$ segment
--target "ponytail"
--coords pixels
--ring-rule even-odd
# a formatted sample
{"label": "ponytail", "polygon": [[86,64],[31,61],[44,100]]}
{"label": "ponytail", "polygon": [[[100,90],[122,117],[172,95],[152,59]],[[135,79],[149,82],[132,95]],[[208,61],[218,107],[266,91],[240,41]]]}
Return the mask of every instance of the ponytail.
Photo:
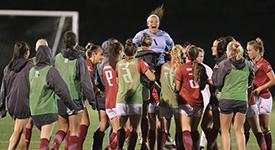
{"label": "ponytail", "polygon": [[86,51],[85,55],[86,53],[86,58],[91,58],[93,53],[95,53],[99,51],[101,49],[102,49],[100,46],[95,44],[91,42],[88,42],[85,47]]}
{"label": "ponytail", "polygon": [[19,41],[21,42],[16,42],[14,46],[13,55],[11,61],[10,61],[8,66],[9,68],[10,70],[12,66],[12,65],[15,60],[20,58],[24,58],[26,54],[29,50],[29,47],[27,43],[23,41]]}
{"label": "ponytail", "polygon": [[264,49],[264,44],[262,40],[260,40],[262,39],[258,37],[254,40],[252,40],[247,43],[247,45],[249,45],[253,46],[255,50],[260,52],[263,57],[263,55],[265,50]]}
{"label": "ponytail", "polygon": [[199,84],[200,88],[203,89],[204,89],[206,81],[206,75],[204,66],[197,61],[196,58],[198,57],[200,50],[200,48],[193,45],[189,45],[191,46],[187,46],[186,51],[187,51],[187,55],[188,59],[192,61],[192,76],[194,81]]}
{"label": "ponytail", "polygon": [[172,64],[176,65],[177,66],[183,63],[182,54],[183,48],[180,44],[176,44],[172,49],[170,55],[171,53],[171,60]]}
{"label": "ponytail", "polygon": [[123,46],[120,42],[117,42],[109,44],[109,63],[111,67],[115,70],[117,62],[119,61],[119,56],[121,52],[122,50],[123,52]]}
{"label": "ponytail", "polygon": [[125,48],[124,51],[125,55],[130,57],[134,55],[136,53],[137,49],[136,45],[133,43],[131,38],[127,40],[126,40],[125,44]]}
{"label": "ponytail", "polygon": [[229,58],[235,57],[237,61],[238,60],[243,59],[243,55],[244,51],[242,46],[241,45],[238,41],[234,41],[230,42],[227,46],[227,50],[229,53],[228,59]]}

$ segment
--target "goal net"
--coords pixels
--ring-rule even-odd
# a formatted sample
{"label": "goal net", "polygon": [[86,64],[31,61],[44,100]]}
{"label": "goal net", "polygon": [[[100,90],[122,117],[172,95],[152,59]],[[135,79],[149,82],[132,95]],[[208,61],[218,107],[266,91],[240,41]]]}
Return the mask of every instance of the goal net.
{"label": "goal net", "polygon": [[35,52],[35,43],[38,39],[43,38],[47,40],[50,48],[52,48],[54,54],[58,52],[62,46],[62,36],[66,31],[71,30],[78,35],[78,12],[72,11],[48,11],[26,10],[0,10],[0,66],[1,73],[0,82],[2,78],[2,73],[5,65],[8,63],[12,56],[14,43],[18,41],[25,41],[29,44],[31,51],[31,56],[34,56]]}

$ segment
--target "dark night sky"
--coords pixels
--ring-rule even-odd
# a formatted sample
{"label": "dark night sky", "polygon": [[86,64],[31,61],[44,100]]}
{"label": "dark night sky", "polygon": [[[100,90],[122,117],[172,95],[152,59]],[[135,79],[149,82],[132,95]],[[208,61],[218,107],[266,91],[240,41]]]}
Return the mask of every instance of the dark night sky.
{"label": "dark night sky", "polygon": [[[114,37],[123,42],[128,38],[133,36],[140,30],[146,28],[146,19],[152,10],[163,3],[165,8],[165,13],[161,23],[160,28],[168,32],[176,43],[183,43],[188,41],[202,47],[206,52],[206,57],[205,61],[211,64],[210,49],[213,40],[221,36],[232,35],[246,47],[246,42],[259,36],[264,40],[266,52],[264,56],[271,62],[273,67],[275,67],[275,56],[273,51],[275,50],[275,30],[271,28],[275,27],[275,0],[184,0],[169,0],[165,1],[153,0],[138,0],[134,1],[128,0],[76,0],[71,2],[63,0],[8,0],[1,0],[0,5],[0,9],[23,9],[46,10],[62,10],[79,11],[80,18],[79,25],[79,34],[80,44],[84,45],[88,41],[93,41],[98,44],[110,37]],[[1,69],[7,62],[1,61]],[[1,49],[0,51],[1,57],[4,50]]]}

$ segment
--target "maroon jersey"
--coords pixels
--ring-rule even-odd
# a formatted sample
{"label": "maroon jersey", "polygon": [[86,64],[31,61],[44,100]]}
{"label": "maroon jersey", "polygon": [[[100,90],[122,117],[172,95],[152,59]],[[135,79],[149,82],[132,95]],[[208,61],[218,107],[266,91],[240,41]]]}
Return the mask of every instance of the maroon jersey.
{"label": "maroon jersey", "polygon": [[[270,64],[263,58],[258,61],[257,61],[255,65],[254,64],[255,77],[253,81],[254,89],[255,89],[265,84],[269,81],[269,79],[267,75],[271,70],[272,72],[272,68]],[[268,98],[272,95],[271,94],[269,90],[270,89],[266,89],[261,91],[260,96],[267,99]]]}
{"label": "maroon jersey", "polygon": [[192,62],[188,62],[188,63],[179,66],[179,67],[176,72],[175,79],[181,82],[181,87],[179,93],[179,98],[181,102],[180,103],[192,105],[190,106],[195,107],[203,107],[203,101],[202,96],[199,85],[193,80],[192,73]]}
{"label": "maroon jersey", "polygon": [[103,75],[103,80],[105,83],[106,88],[106,92],[105,105],[106,109],[115,108],[116,106],[116,98],[118,90],[118,85],[116,79],[116,73],[114,69],[108,64],[106,64],[103,68],[103,72],[102,77]]}

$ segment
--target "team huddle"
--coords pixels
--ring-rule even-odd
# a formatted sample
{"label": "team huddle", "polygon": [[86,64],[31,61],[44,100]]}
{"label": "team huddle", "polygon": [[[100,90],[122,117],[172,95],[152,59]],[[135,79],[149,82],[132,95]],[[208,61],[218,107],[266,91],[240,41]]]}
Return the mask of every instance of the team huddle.
{"label": "team huddle", "polygon": [[[147,19],[148,28],[137,33],[132,39],[128,39],[124,44],[113,38],[108,39],[100,46],[89,42],[85,48],[77,44],[77,38],[75,33],[68,31],[64,34],[63,39],[64,46],[57,55],[53,56],[46,39],[39,39],[36,43],[36,56],[29,59],[30,51],[27,42],[15,42],[12,59],[5,68],[0,92],[0,117],[5,117],[7,111],[15,122],[14,130],[9,142],[9,150],[14,150],[19,145],[21,149],[28,149],[31,139],[33,124],[40,130],[40,137],[39,150],[58,150],[63,141],[66,150],[82,150],[90,122],[88,110],[88,104],[99,113],[99,125],[97,130],[93,131],[93,141],[90,149],[97,150],[105,149],[122,150],[127,144],[127,149],[134,150],[139,137],[142,150],[164,149],[167,142],[174,138],[174,148],[181,150],[203,149],[218,150],[217,137],[220,132],[222,150],[231,150],[230,129],[233,124],[238,150],[244,150],[249,139],[249,131],[251,127],[257,141],[260,150],[272,150],[272,138],[270,128],[270,115],[272,111],[272,98],[269,88],[275,84],[275,77],[271,65],[264,58],[264,50],[263,41],[259,38],[247,42],[246,53],[240,43],[231,36],[221,37],[215,40],[211,49],[215,64],[212,68],[203,63],[204,55],[204,50],[198,46],[188,43],[183,45],[175,44],[169,34],[159,29],[160,17],[156,14],[152,14]],[[174,117],[175,125],[175,136],[170,134],[171,117]],[[108,146],[103,148],[103,139],[108,128]],[[57,120],[58,130],[56,134],[52,135],[54,124]],[[198,130],[200,124],[202,131],[201,136]]]}

